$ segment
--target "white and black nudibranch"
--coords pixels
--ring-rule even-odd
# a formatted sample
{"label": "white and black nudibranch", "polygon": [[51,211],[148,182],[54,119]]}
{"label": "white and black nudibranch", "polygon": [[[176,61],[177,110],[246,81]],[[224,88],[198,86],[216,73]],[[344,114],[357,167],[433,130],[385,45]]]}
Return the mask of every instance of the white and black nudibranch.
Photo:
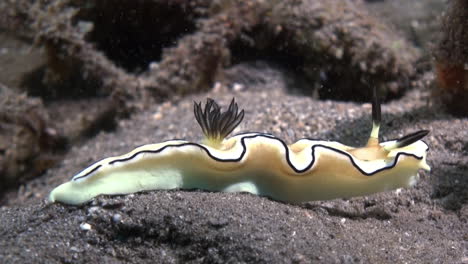
{"label": "white and black nudibranch", "polygon": [[282,140],[272,135],[263,133],[245,133],[226,138],[243,119],[244,114],[233,100],[224,113],[214,100],[208,99],[204,110],[199,102],[194,105],[195,116],[205,136],[202,144],[180,140],[174,140],[142,146],[122,156],[106,158],[90,166],[74,176],[72,180],[57,187],[50,194],[50,201],[76,205],[86,202],[99,195],[127,194],[143,191],[180,188],[230,192],[247,192],[287,202],[299,202],[360,196],[393,189],[412,186],[417,181],[419,169],[430,170],[426,162],[428,147],[421,139],[429,132],[422,130],[399,139],[380,143],[378,137],[380,122],[380,103],[374,91],[373,110],[373,130],[366,146],[356,148],[339,143],[323,140],[301,139],[289,146]]}

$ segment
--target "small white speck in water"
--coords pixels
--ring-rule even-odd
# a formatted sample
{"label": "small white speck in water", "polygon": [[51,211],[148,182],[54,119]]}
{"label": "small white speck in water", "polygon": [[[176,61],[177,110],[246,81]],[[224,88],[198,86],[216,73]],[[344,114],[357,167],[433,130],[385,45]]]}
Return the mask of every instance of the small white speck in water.
{"label": "small white speck in water", "polygon": [[92,230],[90,229],[92,228],[91,225],[85,222],[80,224],[80,229],[84,231]]}
{"label": "small white speck in water", "polygon": [[114,223],[118,223],[122,220],[122,216],[119,214],[114,214],[112,217],[113,224]]}

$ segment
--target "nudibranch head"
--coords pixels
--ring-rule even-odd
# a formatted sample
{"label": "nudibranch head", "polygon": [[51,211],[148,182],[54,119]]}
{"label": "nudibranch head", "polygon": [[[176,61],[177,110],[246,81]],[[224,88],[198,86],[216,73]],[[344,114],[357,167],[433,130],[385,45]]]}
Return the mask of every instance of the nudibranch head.
{"label": "nudibranch head", "polygon": [[[412,133],[392,142],[386,142],[383,146],[379,141],[379,133],[381,121],[381,106],[379,98],[375,86],[373,90],[372,109],[372,128],[371,133],[366,146],[361,148],[356,148],[349,151],[352,155],[354,157],[361,160],[366,161],[388,158],[391,151],[397,151],[398,149],[402,149],[420,140],[430,132],[427,130],[422,130]],[[426,150],[424,148],[424,153]],[[428,167],[427,165],[424,167]]]}
{"label": "nudibranch head", "polygon": [[208,97],[204,111],[202,108],[201,103],[194,103],[194,115],[202,130],[205,137],[204,143],[212,147],[218,148],[221,147],[222,141],[242,122],[244,115],[244,110],[238,111],[238,105],[233,98],[227,110],[222,113],[220,106],[212,99]]}

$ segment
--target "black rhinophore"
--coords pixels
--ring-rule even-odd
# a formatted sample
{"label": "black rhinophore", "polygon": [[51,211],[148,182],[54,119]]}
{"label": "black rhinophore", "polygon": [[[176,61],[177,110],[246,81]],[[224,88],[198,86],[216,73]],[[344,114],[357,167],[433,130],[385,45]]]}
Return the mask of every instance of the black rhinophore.
{"label": "black rhinophore", "polygon": [[429,130],[422,130],[415,132],[405,136],[397,140],[396,145],[397,148],[399,148],[407,146],[421,139],[426,136],[429,132]]}

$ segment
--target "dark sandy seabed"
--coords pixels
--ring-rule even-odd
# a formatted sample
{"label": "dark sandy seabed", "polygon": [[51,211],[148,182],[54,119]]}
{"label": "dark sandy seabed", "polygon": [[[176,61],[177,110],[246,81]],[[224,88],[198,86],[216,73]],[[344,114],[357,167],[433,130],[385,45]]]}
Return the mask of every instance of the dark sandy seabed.
{"label": "dark sandy seabed", "polygon": [[[365,144],[370,131],[370,104],[351,103],[316,100],[293,90],[286,74],[281,68],[257,68],[247,64],[235,66],[253,74],[250,83],[233,87],[216,86],[211,92],[174,99],[168,102],[153,105],[127,119],[120,120],[115,131],[99,133],[96,137],[73,147],[58,166],[7,194],[7,202],[0,207],[0,263],[318,263],[468,263],[468,119],[451,116],[432,103],[429,92],[421,89],[407,91],[402,98],[383,104],[383,125],[381,132],[383,139],[394,139],[423,128],[432,131],[425,139],[429,146],[428,163],[432,167],[432,172],[421,172],[421,178],[416,187],[362,197],[291,205],[248,194],[216,193],[194,190],[155,191],[122,196],[102,196],[83,206],[71,206],[47,203],[48,193],[56,186],[71,179],[73,175],[92,163],[105,157],[123,154],[140,145],[176,138],[182,138],[197,141],[201,139],[201,132],[192,114],[193,102],[213,98],[225,108],[233,96],[246,113],[244,120],[234,133],[248,131],[269,132],[291,143],[303,137],[331,140],[357,146]],[[25,61],[17,69],[24,69]]]}
{"label": "dark sandy seabed", "polygon": [[83,263],[91,262],[122,263],[137,263],[158,261],[162,263],[190,262],[195,263],[253,262],[258,263],[308,263],[317,261],[334,263],[466,263],[468,207],[466,203],[466,166],[467,139],[466,120],[453,118],[427,106],[428,94],[413,90],[399,100],[383,105],[384,126],[382,134],[385,139],[395,138],[419,129],[429,129],[432,133],[425,139],[431,148],[428,159],[432,172],[422,173],[420,182],[413,188],[377,194],[368,197],[290,205],[247,194],[214,193],[201,191],[155,191],[124,196],[100,197],[88,204],[78,207],[46,203],[46,197],[52,187],[70,179],[72,175],[91,163],[104,157],[122,154],[139,145],[175,138],[199,139],[201,135],[192,114],[192,103],[208,97],[216,98],[224,107],[233,96],[246,111],[245,120],[236,131],[261,131],[270,132],[290,142],[301,137],[323,138],[356,145],[365,143],[370,127],[370,104],[361,104],[320,101],[297,95],[289,95],[282,87],[281,78],[277,77],[275,83],[234,91],[221,88],[208,93],[160,104],[121,122],[115,133],[103,133],[82,145],[72,149],[59,167],[48,171],[46,175],[25,185],[13,200],[0,211],[0,255],[2,262]]}

